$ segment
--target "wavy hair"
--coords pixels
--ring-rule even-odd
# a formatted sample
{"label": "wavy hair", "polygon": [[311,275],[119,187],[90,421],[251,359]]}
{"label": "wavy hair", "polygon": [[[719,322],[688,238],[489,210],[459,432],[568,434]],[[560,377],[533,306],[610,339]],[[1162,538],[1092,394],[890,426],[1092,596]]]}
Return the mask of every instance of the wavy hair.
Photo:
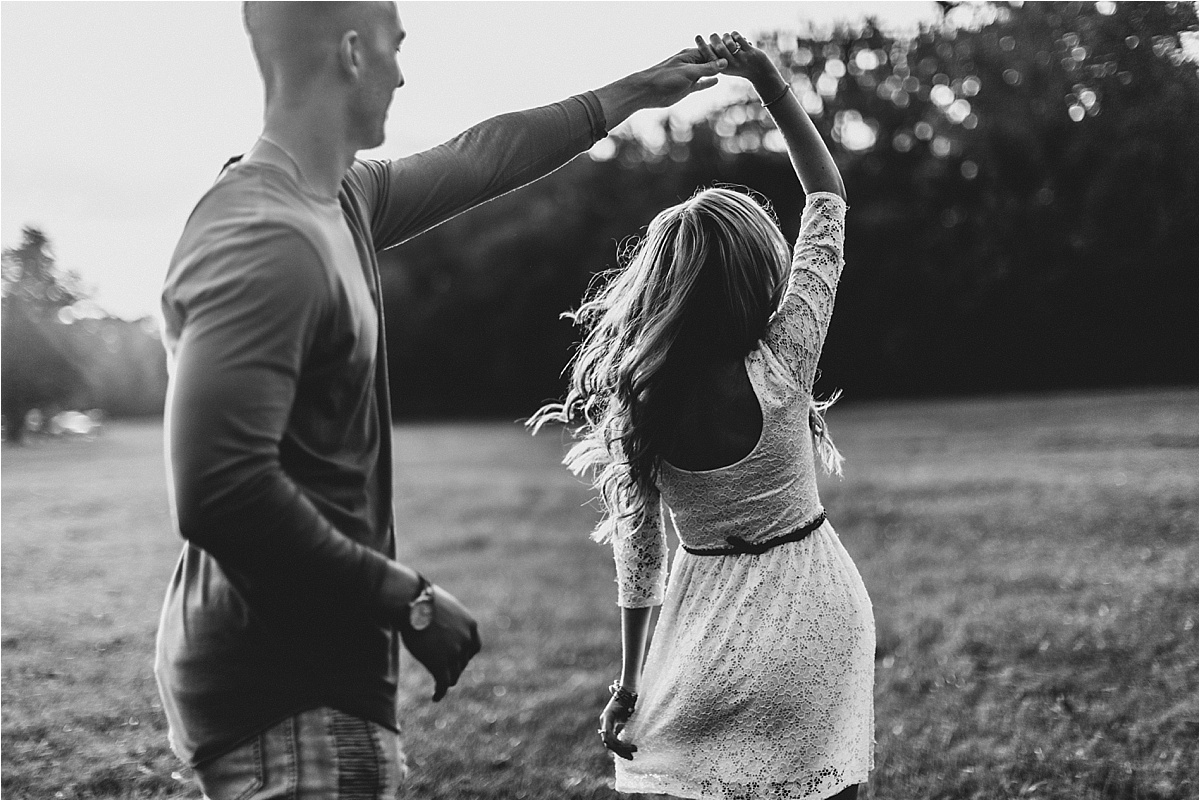
{"label": "wavy hair", "polygon": [[[631,528],[642,525],[658,509],[650,508],[663,454],[672,442],[680,392],[697,367],[720,357],[745,357],[761,339],[785,291],[791,251],[766,204],[743,192],[713,187],[659,213],[650,223],[643,238],[624,248],[625,267],[611,272],[593,286],[579,309],[566,315],[587,332],[570,366],[569,390],[563,402],[543,406],[527,422],[536,431],[549,421],[577,426],[578,441],[563,460],[576,475],[591,473],[606,513],[592,537],[609,542],[623,524]],[[815,439],[828,439],[821,413],[827,404],[812,404],[809,416]]]}

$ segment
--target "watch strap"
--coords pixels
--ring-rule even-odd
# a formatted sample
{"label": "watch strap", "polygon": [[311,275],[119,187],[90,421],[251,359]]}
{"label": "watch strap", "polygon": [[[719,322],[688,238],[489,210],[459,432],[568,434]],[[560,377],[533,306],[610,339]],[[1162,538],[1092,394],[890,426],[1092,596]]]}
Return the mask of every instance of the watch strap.
{"label": "watch strap", "polygon": [[410,606],[429,592],[431,591],[432,585],[420,572],[416,572],[418,583],[417,591],[409,603]]}

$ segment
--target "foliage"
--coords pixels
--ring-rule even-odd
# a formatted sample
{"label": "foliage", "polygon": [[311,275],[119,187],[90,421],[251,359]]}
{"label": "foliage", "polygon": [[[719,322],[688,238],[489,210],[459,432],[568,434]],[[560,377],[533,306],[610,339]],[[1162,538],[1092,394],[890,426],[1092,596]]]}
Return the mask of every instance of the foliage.
{"label": "foliage", "polygon": [[[822,360],[821,392],[841,386],[849,398],[1197,382],[1198,216],[1197,7],[1187,3],[1075,3],[973,4],[951,8],[944,23],[905,38],[871,24],[797,36],[772,31],[756,36],[777,59],[833,148],[848,187],[847,266]],[[577,159],[546,179],[468,213],[381,256],[394,410],[406,417],[526,415],[566,389],[561,375],[578,333],[558,315],[576,305],[595,276],[620,266],[618,252],[660,210],[713,183],[748,186],[771,203],[787,236],[795,237],[802,200],[778,135],[758,102],[747,98],[691,126],[667,118],[656,136],[611,139],[607,158]],[[103,405],[113,414],[157,412],[165,391],[165,359],[145,324],[99,319],[74,275],[57,267],[44,233],[27,227],[19,247],[4,250],[3,406],[11,437],[32,406]]]}
{"label": "foliage", "polygon": [[28,226],[22,229],[22,243],[17,247],[4,249],[1,264],[3,301],[0,340],[0,407],[5,419],[7,439],[19,443],[24,439],[25,417],[29,410],[47,403],[64,404],[86,392],[87,386],[82,365],[71,351],[64,331],[54,323],[57,311],[83,298],[77,275],[58,268],[48,239],[40,229]]}
{"label": "foliage", "polygon": [[101,408],[113,416],[161,413],[166,390],[166,360],[152,320],[128,321],[108,316],[90,302],[77,274],[58,267],[49,239],[40,229],[28,226],[22,230],[22,244],[3,251],[2,380],[0,391],[7,438],[15,443],[24,441],[26,413],[37,407],[47,416],[66,408]]}
{"label": "foliage", "polygon": [[[833,146],[848,188],[847,268],[822,362],[824,385],[844,387],[854,397],[1156,383],[1193,383],[1197,377],[1197,90],[1195,6],[1182,3],[1030,3],[1019,6],[975,5],[951,10],[945,23],[905,39],[872,25],[798,37],[773,32],[758,37],[792,76],[794,89]],[[659,137],[617,140],[607,161],[579,159],[554,175],[383,254],[396,408],[402,415],[525,414],[564,390],[561,372],[576,334],[556,314],[575,306],[592,276],[618,265],[617,245],[638,232],[658,210],[716,182],[748,186],[771,201],[787,236],[795,236],[801,200],[779,136],[756,101],[747,99],[691,127],[667,120]]]}
{"label": "foliage", "polygon": [[[777,40],[775,50],[801,98],[829,139],[836,141],[853,209],[847,231],[847,273],[825,354],[825,370],[856,390],[868,392],[981,391],[1195,379],[1197,223],[1197,63],[1183,55],[1181,32],[1197,31],[1195,5],[1166,3],[1031,3],[1018,7],[974,6],[975,17],[960,17],[911,40],[888,37],[871,24],[822,39]],[[730,141],[739,141],[762,112],[744,104],[719,115],[715,128],[745,117]]]}
{"label": "foliage", "polygon": [[58,266],[49,239],[42,230],[34,226],[22,227],[22,240],[20,246],[4,249],[0,271],[3,298],[23,301],[41,310],[55,310],[71,304],[85,297],[78,274],[73,271],[65,270]]}
{"label": "foliage", "polygon": [[[946,401],[847,403],[832,408],[828,422],[849,461],[846,478],[823,483],[822,498],[873,599],[877,626],[876,763],[866,798],[1197,798],[1197,393],[1191,390]],[[561,468],[562,442],[550,431],[534,438],[513,424],[402,425],[395,450],[400,558],[442,584],[479,613],[484,649],[443,703],[430,704],[432,681],[409,659],[403,667],[401,718],[412,767],[407,798],[613,798],[611,760],[600,748],[594,725],[621,658],[611,552],[588,540],[596,512],[585,504],[591,491]],[[158,610],[180,548],[167,517],[160,426],[117,422],[93,443],[51,443],[8,453],[0,464],[4,527],[2,794],[6,798],[199,797],[169,749],[151,669]]]}
{"label": "foliage", "polygon": [[88,405],[104,409],[110,416],[158,416],[163,412],[168,378],[165,353],[155,321],[149,317],[133,321],[108,316],[83,318],[71,324],[71,339],[84,364],[90,388]]}

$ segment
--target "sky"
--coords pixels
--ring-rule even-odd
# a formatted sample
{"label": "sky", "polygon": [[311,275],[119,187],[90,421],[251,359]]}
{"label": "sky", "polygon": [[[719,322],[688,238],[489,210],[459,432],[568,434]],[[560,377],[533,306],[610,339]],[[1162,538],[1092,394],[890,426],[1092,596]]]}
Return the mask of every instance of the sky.
{"label": "sky", "polygon": [[[18,246],[22,225],[38,225],[50,237],[59,265],[78,272],[98,305],[108,313],[131,319],[157,314],[159,291],[172,251],[189,213],[227,159],[250,148],[261,129],[262,91],[236,2],[39,2],[6,0],[0,4],[0,244]],[[383,147],[362,154],[380,158],[402,157],[435,145],[477,122],[503,112],[544,104],[604,85],[691,46],[694,35],[736,29],[749,36],[875,16],[888,28],[908,29],[939,19],[934,2],[755,2],[750,0],[642,2],[542,0],[535,2],[399,2],[399,14],[408,34],[400,59],[407,84],[395,93]],[[738,79],[723,77],[717,87],[689,97],[669,113],[693,118],[745,89]],[[624,124],[636,128],[666,112],[642,111]]]}

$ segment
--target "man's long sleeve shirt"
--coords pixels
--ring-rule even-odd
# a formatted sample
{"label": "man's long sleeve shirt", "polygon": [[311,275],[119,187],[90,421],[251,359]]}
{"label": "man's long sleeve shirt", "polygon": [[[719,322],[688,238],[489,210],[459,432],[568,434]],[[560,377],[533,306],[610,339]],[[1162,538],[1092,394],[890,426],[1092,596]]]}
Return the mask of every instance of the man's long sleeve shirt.
{"label": "man's long sleeve shirt", "polygon": [[396,564],[392,506],[391,420],[377,254],[472,207],[546,175],[606,135],[602,109],[591,92],[552,105],[496,117],[427,152],[391,161],[355,161],[334,201],[312,193],[287,154],[263,141],[254,161],[231,165],[195,207],[173,256],[161,299],[171,376],[166,417],[167,461],[173,518],[185,543],[162,610],[155,669],[177,754],[194,765],[216,756],[282,719],[310,708],[329,706],[395,729],[398,644],[395,630],[408,602],[397,589],[404,579]]}

